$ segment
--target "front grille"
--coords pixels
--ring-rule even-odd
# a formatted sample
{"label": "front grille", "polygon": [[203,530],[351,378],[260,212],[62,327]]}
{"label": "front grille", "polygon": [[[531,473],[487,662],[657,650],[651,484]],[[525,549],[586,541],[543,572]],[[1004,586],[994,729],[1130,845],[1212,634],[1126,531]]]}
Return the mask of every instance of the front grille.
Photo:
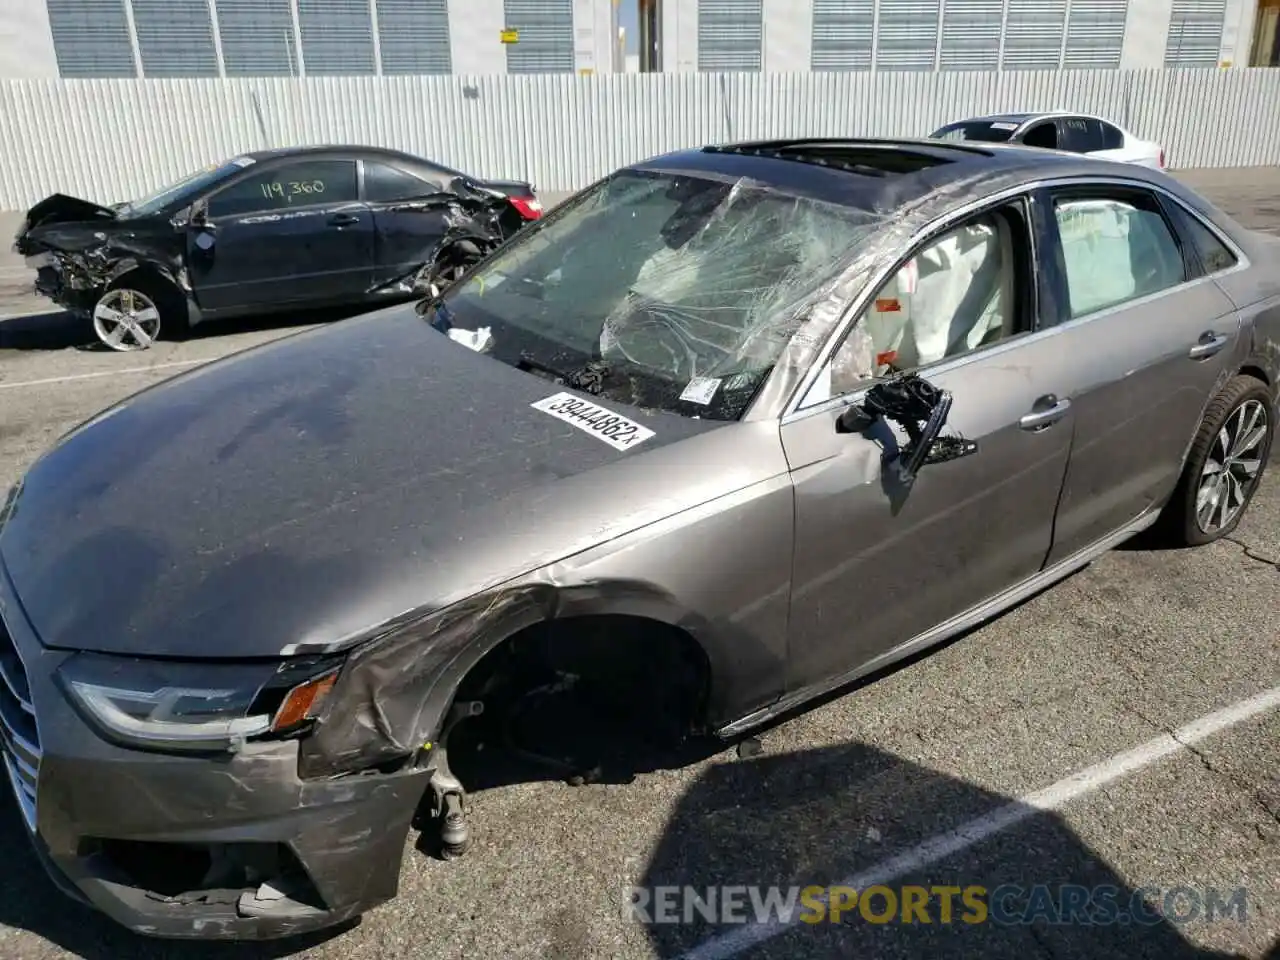
{"label": "front grille", "polygon": [[36,824],[36,798],[38,771],[41,758],[40,744],[26,671],[16,647],[4,623],[0,620],[0,722],[0,741],[3,747],[0,753],[26,825],[34,832]]}

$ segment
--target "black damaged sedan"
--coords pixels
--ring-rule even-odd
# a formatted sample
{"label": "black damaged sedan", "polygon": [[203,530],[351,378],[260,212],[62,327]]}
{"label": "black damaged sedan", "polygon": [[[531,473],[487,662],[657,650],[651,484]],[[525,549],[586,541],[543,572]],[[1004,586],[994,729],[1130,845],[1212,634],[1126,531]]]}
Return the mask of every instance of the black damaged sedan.
{"label": "black damaged sedan", "polygon": [[342,146],[293,148],[245,154],[188,175],[176,183],[135,201],[107,206],[61,194],[52,195],[28,210],[13,247],[37,273],[36,290],[70,311],[91,318],[97,339],[114,350],[145,350],[157,337],[180,338],[192,325],[213,320],[323,306],[395,303],[445,286],[529,221],[540,218],[542,208],[531,183],[515,180],[483,180],[406,153],[378,148]]}

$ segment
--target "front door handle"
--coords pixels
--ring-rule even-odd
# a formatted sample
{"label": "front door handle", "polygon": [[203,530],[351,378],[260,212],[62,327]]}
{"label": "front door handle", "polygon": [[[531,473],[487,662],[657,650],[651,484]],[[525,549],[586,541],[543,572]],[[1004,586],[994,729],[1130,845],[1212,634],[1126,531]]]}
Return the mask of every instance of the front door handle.
{"label": "front door handle", "polygon": [[351,214],[343,213],[338,213],[331,217],[328,222],[330,225],[339,226],[344,226],[353,225],[359,222],[359,217]]}
{"label": "front door handle", "polygon": [[1197,342],[1189,351],[1189,357],[1194,360],[1202,360],[1213,356],[1223,349],[1229,341],[1229,337],[1225,335],[1218,335],[1211,330],[1202,334]]}
{"label": "front door handle", "polygon": [[1058,399],[1055,395],[1049,394],[1039,398],[1033,406],[1032,411],[1021,417],[1019,421],[1019,428],[1030,431],[1037,431],[1048,427],[1065,417],[1071,406],[1069,399]]}

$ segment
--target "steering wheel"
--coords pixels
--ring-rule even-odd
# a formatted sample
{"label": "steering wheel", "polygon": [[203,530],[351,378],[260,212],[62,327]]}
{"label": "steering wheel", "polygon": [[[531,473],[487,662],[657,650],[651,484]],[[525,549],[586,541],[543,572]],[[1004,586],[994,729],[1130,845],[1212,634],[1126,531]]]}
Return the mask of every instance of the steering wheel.
{"label": "steering wheel", "polygon": [[619,321],[607,323],[602,327],[598,343],[599,354],[603,359],[620,358],[638,366],[658,371],[677,380],[688,379],[697,367],[698,354],[686,336],[667,319],[649,307],[638,305]]}

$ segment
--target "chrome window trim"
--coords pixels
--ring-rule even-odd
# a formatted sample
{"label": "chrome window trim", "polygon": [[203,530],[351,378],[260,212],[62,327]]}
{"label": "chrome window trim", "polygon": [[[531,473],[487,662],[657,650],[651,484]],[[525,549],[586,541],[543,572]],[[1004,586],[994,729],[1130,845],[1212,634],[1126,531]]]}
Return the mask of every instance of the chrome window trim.
{"label": "chrome window trim", "polygon": [[903,251],[876,270],[843,312],[840,320],[785,404],[779,418],[781,427],[803,418],[846,406],[870,389],[871,383],[813,406],[801,408],[800,404],[850,329],[905,255],[933,236],[954,224],[988,208],[1002,205],[1019,196],[1057,188],[1075,186],[1147,190],[1167,198],[1200,222],[1225,244],[1238,261],[1233,266],[1142,297],[1129,300],[1082,317],[1069,319],[1049,328],[1031,331],[983,348],[921,368],[936,373],[948,371],[1026,343],[1032,337],[1044,337],[1110,316],[1117,311],[1146,303],[1197,284],[1249,268],[1251,262],[1243,250],[1223,231],[1167,188],[1147,180],[1116,175],[1099,176],[1075,174],[1068,176],[1039,179],[1010,187],[963,205],[936,218],[914,233],[903,247]]}

